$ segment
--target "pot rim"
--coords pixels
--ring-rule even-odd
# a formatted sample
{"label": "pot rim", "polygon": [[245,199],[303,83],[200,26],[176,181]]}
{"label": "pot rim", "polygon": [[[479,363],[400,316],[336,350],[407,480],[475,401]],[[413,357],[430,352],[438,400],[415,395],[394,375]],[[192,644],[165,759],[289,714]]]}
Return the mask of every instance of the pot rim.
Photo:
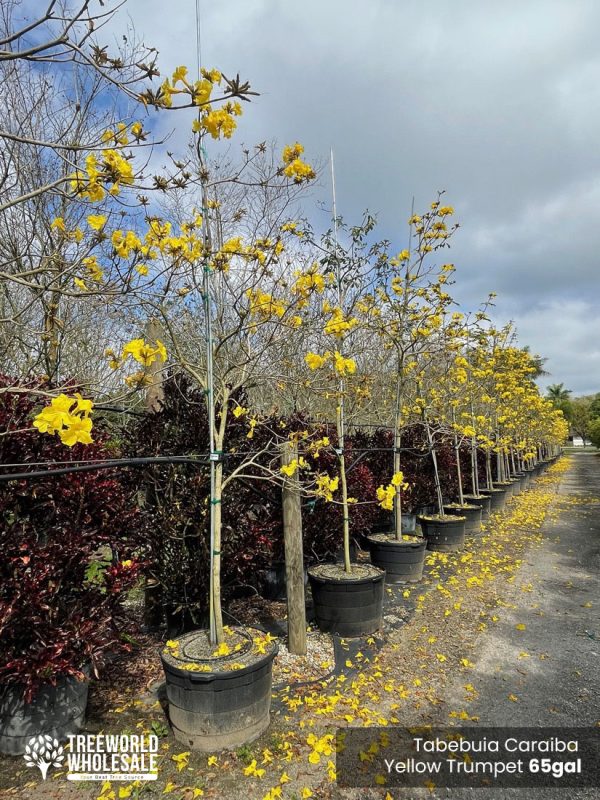
{"label": "pot rim", "polygon": [[[369,583],[376,583],[385,578],[385,571],[371,564],[368,564],[372,570],[376,570],[378,574],[362,577],[342,577],[338,578],[330,577],[326,577],[313,573],[313,570],[323,565],[321,564],[310,566],[307,571],[309,578],[319,583],[324,584],[328,583],[333,584],[345,584],[350,583],[354,584]],[[359,566],[363,567],[367,565],[354,563],[350,566]]]}
{"label": "pot rim", "polygon": [[[422,536],[420,537],[416,537],[419,541],[415,542],[407,541],[400,541],[396,539],[388,539],[384,540],[374,539],[370,537],[385,534],[371,534],[366,536],[367,540],[374,544],[392,548],[411,548],[418,549],[422,544],[426,544],[426,538]],[[391,533],[388,535],[392,536],[395,535]]]}
{"label": "pot rim", "polygon": [[[186,678],[193,683],[206,683],[231,679],[256,671],[266,664],[273,661],[277,655],[279,650],[279,645],[276,640],[269,643],[270,651],[265,654],[260,654],[260,658],[244,667],[236,670],[221,670],[201,671],[185,670],[166,661],[163,653],[164,645],[162,645],[159,652],[166,679],[168,679],[169,673]],[[252,628],[244,626],[245,629],[252,630],[261,630],[258,628]],[[212,660],[210,659],[203,659],[204,664]],[[208,629],[199,629],[197,633]]]}

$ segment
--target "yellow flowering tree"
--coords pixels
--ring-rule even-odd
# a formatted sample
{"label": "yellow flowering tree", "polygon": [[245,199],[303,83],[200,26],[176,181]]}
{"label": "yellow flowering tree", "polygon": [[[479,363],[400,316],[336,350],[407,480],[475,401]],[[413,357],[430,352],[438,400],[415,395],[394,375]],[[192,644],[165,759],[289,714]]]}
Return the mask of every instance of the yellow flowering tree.
{"label": "yellow flowering tree", "polygon": [[0,146],[4,177],[0,178],[0,284],[0,350],[5,374],[45,374],[58,391],[73,374],[83,383],[114,390],[115,386],[101,360],[99,341],[109,342],[124,325],[124,296],[134,288],[138,272],[124,274],[115,254],[132,243],[117,236],[124,209],[142,219],[155,192],[185,184],[190,178],[183,161],[171,160],[170,168],[153,175],[148,166],[148,147],[161,143],[154,140],[150,110],[164,114],[179,108],[197,108],[201,126],[215,134],[232,130],[241,110],[238,103],[255,94],[239,78],[231,79],[212,69],[192,78],[185,67],[178,67],[170,77],[160,76],[156,51],[123,39],[121,45],[107,45],[100,40],[102,28],[124,10],[82,0],[79,4],[48,5],[43,14],[35,4],[8,3],[0,19],[0,61],[3,65],[0,86]]}
{"label": "yellow flowering tree", "polygon": [[[192,132],[197,181],[166,193],[163,214],[146,218],[143,227],[106,231],[125,273],[140,272],[133,295],[142,319],[155,319],[165,337],[152,343],[137,338],[106,354],[116,372],[127,368],[133,358],[144,366],[167,357],[170,369],[185,371],[204,392],[208,419],[211,497],[209,515],[211,565],[210,598],[211,640],[219,645],[223,640],[221,578],[222,506],[238,478],[282,482],[287,474],[279,470],[278,447],[289,433],[284,429],[269,431],[261,446],[230,459],[228,430],[231,424],[246,424],[248,443],[257,441],[256,430],[275,410],[267,403],[281,351],[304,324],[303,301],[320,287],[293,279],[286,244],[297,241],[285,215],[301,189],[315,174],[303,158],[300,144],[284,148],[273,162],[262,145],[243,157],[242,164],[216,164],[205,157],[207,138],[229,138],[230,127],[215,127],[202,110]],[[142,388],[148,372],[142,369],[124,378]],[[259,198],[268,212],[253,216],[247,210],[256,206]]]}
{"label": "yellow flowering tree", "polygon": [[[370,357],[373,351],[364,338],[368,332],[365,320],[377,310],[373,295],[368,292],[374,268],[381,258],[384,250],[382,243],[369,244],[368,237],[375,225],[375,219],[367,214],[361,224],[346,229],[341,220],[336,218],[334,210],[334,228],[326,233],[319,245],[322,255],[320,261],[322,273],[314,268],[314,275],[320,287],[321,320],[311,332],[310,347],[303,357],[310,377],[305,382],[308,392],[313,398],[311,405],[323,420],[329,421],[334,415],[336,438],[334,450],[337,458],[338,476],[331,478],[325,475],[317,477],[317,494],[332,502],[337,489],[343,517],[344,571],[349,575],[352,571],[350,552],[350,520],[351,506],[356,500],[348,496],[346,453],[347,426],[371,400]],[[348,238],[345,244],[340,243],[342,238]]]}
{"label": "yellow flowering tree", "polygon": [[447,312],[452,302],[448,289],[455,267],[452,263],[435,264],[434,255],[449,246],[449,241],[457,226],[449,222],[454,212],[452,206],[443,205],[441,193],[424,214],[413,214],[409,220],[409,233],[407,247],[396,255],[380,259],[375,293],[380,309],[380,314],[370,316],[370,323],[374,333],[381,342],[385,359],[382,373],[384,394],[386,386],[392,386],[391,420],[394,432],[392,479],[387,487],[380,487],[379,498],[383,509],[394,510],[394,530],[397,541],[402,540],[402,430],[412,420],[421,419],[424,408],[424,400],[418,387],[422,386],[424,369],[442,346],[440,332],[445,324],[452,330],[459,330],[464,316],[456,312],[448,319]]}
{"label": "yellow flowering tree", "polygon": [[[23,269],[23,256],[30,244],[25,226],[11,265],[0,277],[6,287],[24,293],[47,292],[41,320],[31,315],[31,329],[42,329],[50,344],[45,366],[55,388],[33,423],[45,435],[57,435],[66,446],[92,441],[92,412],[98,408],[98,395],[131,402],[166,365],[184,369],[204,390],[208,408],[211,474],[211,638],[220,644],[223,634],[220,600],[220,506],[223,492],[235,475],[223,475],[228,420],[246,420],[250,441],[260,420],[260,410],[238,404],[240,387],[249,385],[258,396],[258,383],[267,383],[269,357],[301,324],[301,293],[291,293],[285,239],[295,239],[289,218],[289,205],[315,174],[297,141],[281,149],[270,165],[261,145],[224,178],[206,158],[206,142],[231,139],[242,113],[242,103],[256,94],[238,76],[230,79],[217,69],[202,69],[195,75],[183,65],[161,77],[153,51],[125,50],[112,54],[93,37],[94,18],[86,1],[76,13],[58,18],[51,10],[20,31],[12,6],[3,17],[4,41],[11,43],[2,60],[14,63],[16,83],[24,72],[31,78],[22,117],[26,121],[38,94],[48,101],[41,129],[5,126],[0,133],[8,176],[32,154],[44,162],[44,179],[25,173],[31,184],[11,184],[0,202],[0,212],[21,211],[37,215],[42,200],[50,199],[36,223],[50,243],[39,260],[29,251],[31,267]],[[114,326],[102,325],[88,341],[93,354],[104,348],[103,381],[89,371],[77,394],[59,391],[66,372],[66,343],[76,340],[71,327],[67,338],[60,334],[73,304],[103,320],[114,319]],[[154,143],[147,117],[150,110],[165,114],[178,109],[195,109],[190,155],[170,156],[169,165],[156,175],[149,170],[145,149]],[[52,84],[57,62],[72,61],[74,85],[59,96],[72,120],[66,130],[52,129]],[[255,196],[244,198],[270,211],[251,220],[243,214],[241,201],[230,218],[231,192],[244,192],[244,187],[255,187]],[[258,464],[258,453],[236,469],[236,475]],[[161,333],[151,337],[144,332],[152,319]],[[78,90],[93,82],[96,93],[88,96]],[[29,48],[26,34],[34,31],[37,46]],[[271,477],[282,479],[278,467],[267,471]],[[106,97],[114,97],[114,108],[107,108]],[[94,393],[95,405],[83,395]],[[282,201],[273,204],[275,189]],[[91,362],[90,353],[78,365]]]}
{"label": "yellow flowering tree", "polygon": [[487,489],[491,488],[493,480],[492,456],[495,456],[496,481],[503,482],[537,459],[547,437],[555,444],[564,434],[564,416],[552,415],[552,405],[542,398],[534,381],[539,368],[536,358],[525,349],[517,346],[515,327],[510,324],[498,330],[492,325],[478,332],[475,344],[468,352],[474,387],[470,404],[471,426],[476,432],[476,441],[485,453]]}

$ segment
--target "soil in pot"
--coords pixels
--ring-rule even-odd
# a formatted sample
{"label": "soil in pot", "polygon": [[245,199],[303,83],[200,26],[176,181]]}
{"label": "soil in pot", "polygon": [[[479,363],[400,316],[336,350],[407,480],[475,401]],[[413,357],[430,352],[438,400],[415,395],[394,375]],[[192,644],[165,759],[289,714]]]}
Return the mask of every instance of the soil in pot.
{"label": "soil in pot", "polygon": [[367,537],[370,551],[371,561],[375,566],[386,571],[385,583],[399,583],[419,581],[422,577],[426,546],[427,542],[424,538],[409,534],[404,535],[401,540],[397,540],[392,533],[379,533]]}
{"label": "soil in pot", "polygon": [[[371,526],[371,533],[362,534],[360,538],[361,549],[369,551],[370,548],[369,539],[370,535],[387,534],[394,533],[395,529],[395,524],[393,514],[389,514],[389,519],[375,523]],[[403,536],[415,535],[416,523],[416,514],[410,513],[403,513],[401,519],[401,532]]]}
{"label": "soil in pot", "polygon": [[66,739],[67,735],[77,733],[84,723],[88,695],[89,679],[82,680],[69,676],[58,680],[56,686],[46,685],[40,687],[29,704],[24,702],[22,687],[10,685],[0,687],[0,753],[11,755],[22,755],[30,739],[35,736],[48,734],[62,742]]}
{"label": "soil in pot", "polygon": [[444,510],[446,514],[465,517],[465,533],[468,535],[476,535],[481,533],[482,511],[481,506],[474,504],[465,504],[453,503],[444,505]]}
{"label": "soil in pot", "polygon": [[224,643],[218,646],[210,645],[208,630],[198,630],[167,643],[160,656],[165,674],[170,719],[176,739],[188,748],[207,752],[236,748],[257,738],[268,728],[270,711],[273,661],[278,651],[277,643],[270,635],[253,628],[227,628]]}
{"label": "soil in pot", "polygon": [[356,637],[370,634],[381,627],[385,575],[385,571],[369,564],[352,564],[352,573],[346,573],[342,564],[319,564],[309,569],[308,573],[314,605],[315,618],[320,629],[325,632],[335,633],[345,637]]}
{"label": "soil in pot", "polygon": [[465,539],[465,526],[466,518],[463,516],[446,516],[433,515],[429,516],[419,516],[417,520],[427,541],[427,549],[437,551],[448,552],[460,549],[464,543]]}

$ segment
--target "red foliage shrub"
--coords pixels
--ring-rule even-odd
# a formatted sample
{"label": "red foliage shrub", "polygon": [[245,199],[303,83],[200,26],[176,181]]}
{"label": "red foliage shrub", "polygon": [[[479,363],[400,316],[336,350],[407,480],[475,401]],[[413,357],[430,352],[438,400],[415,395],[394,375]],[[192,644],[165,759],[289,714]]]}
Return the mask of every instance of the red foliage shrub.
{"label": "red foliage shrub", "polygon": [[[136,582],[141,565],[140,514],[116,469],[0,483],[0,642],[0,685],[15,684],[23,687],[26,698],[30,698],[40,684],[52,683],[61,675],[80,675],[86,666],[96,668],[111,649],[127,647],[120,636],[126,619],[122,607],[123,594]],[[35,464],[115,457],[107,445],[108,437],[96,427],[94,445],[65,447],[57,437],[41,434],[30,426],[41,399],[36,394],[9,391],[0,395],[0,452],[4,474],[45,468]],[[15,387],[15,382],[0,375],[0,387]],[[23,463],[31,465],[23,468],[6,466]],[[20,388],[41,388],[32,384]]]}

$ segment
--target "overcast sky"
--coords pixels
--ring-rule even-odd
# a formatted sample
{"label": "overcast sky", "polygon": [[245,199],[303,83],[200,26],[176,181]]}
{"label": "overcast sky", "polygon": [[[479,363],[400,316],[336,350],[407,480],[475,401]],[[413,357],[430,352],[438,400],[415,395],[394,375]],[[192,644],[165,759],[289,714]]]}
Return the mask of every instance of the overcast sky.
{"label": "overcast sky", "polygon": [[[454,239],[450,259],[457,265],[456,295],[466,308],[473,308],[491,291],[497,291],[497,321],[516,320],[520,343],[547,357],[548,376],[540,384],[563,382],[577,394],[600,391],[600,44],[600,2],[593,0],[371,0],[304,0],[303,4],[272,0],[201,0],[202,64],[247,78],[260,95],[241,119],[238,140],[250,144],[274,137],[282,144],[299,140],[305,145],[308,160],[324,161],[334,147],[339,213],[354,224],[366,207],[379,218],[381,236],[404,248],[412,196],[419,211],[443,188],[461,226]],[[129,0],[126,7],[138,34],[159,49],[163,74],[180,64],[196,64],[195,0]],[[329,221],[317,203],[329,201],[326,182],[308,199],[307,215]],[[189,130],[187,124],[174,134],[174,143],[185,143]]]}

